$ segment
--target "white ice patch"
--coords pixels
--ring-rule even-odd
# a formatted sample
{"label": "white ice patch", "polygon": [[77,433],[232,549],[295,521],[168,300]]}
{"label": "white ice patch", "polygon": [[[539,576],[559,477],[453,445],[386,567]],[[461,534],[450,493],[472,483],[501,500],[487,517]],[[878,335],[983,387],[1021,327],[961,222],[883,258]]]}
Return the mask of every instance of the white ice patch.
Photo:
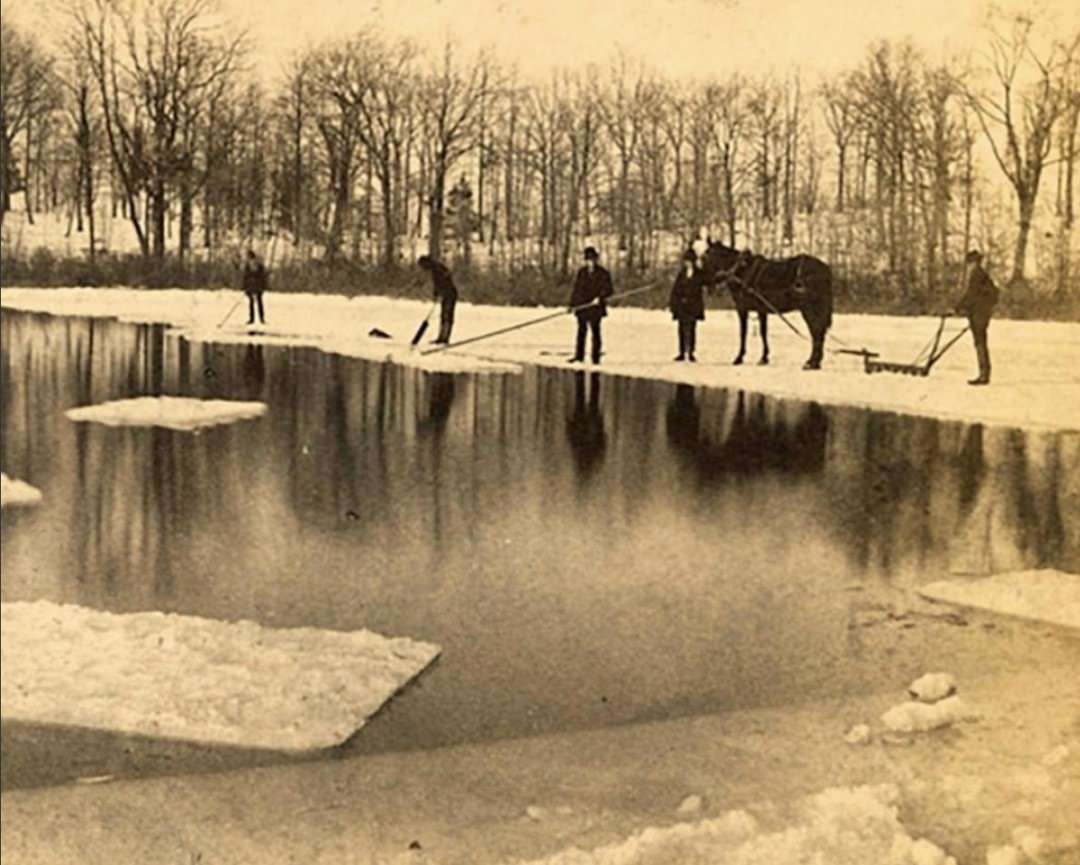
{"label": "white ice patch", "polygon": [[65,414],[70,420],[78,422],[94,422],[112,426],[157,426],[183,431],[187,431],[254,418],[263,415],[268,408],[264,403],[226,400],[206,400],[178,397],[137,397],[67,410]]}
{"label": "white ice patch", "polygon": [[1080,629],[1080,576],[1055,570],[1039,570],[1000,574],[982,579],[940,581],[921,587],[918,592],[928,599],[1076,629]]}
{"label": "white ice patch", "polygon": [[41,502],[42,494],[38,489],[23,481],[9,478],[6,474],[0,473],[0,508],[33,506]]}
{"label": "white ice patch", "polygon": [[114,615],[77,606],[40,601],[1,604],[0,641],[3,671],[0,710],[3,720],[85,727],[170,739],[289,751],[305,751],[338,745],[352,735],[384,702],[427,667],[439,653],[439,647],[405,638],[390,639],[365,630],[345,632],[309,628],[269,629],[248,621],[228,622],[157,612]]}
{"label": "white ice patch", "polygon": [[974,715],[959,697],[952,696],[934,703],[910,701],[898,704],[882,715],[882,721],[887,728],[895,732],[924,732],[946,726],[958,721],[972,718]]}
{"label": "white ice patch", "polygon": [[656,865],[660,863],[713,862],[728,865],[776,865],[780,863],[829,863],[833,865],[956,865],[956,860],[925,839],[912,838],[898,819],[896,788],[889,784],[876,787],[831,788],[801,802],[796,817],[787,828],[764,832],[752,815],[744,811],[731,811],[718,818],[664,827],[651,827],[625,840],[589,851],[574,847],[541,860],[535,860],[534,865]]}
{"label": "white ice patch", "polygon": [[940,673],[928,673],[911,683],[908,689],[909,694],[917,700],[926,703],[932,703],[943,699],[956,692],[956,681],[950,674],[938,672]]}

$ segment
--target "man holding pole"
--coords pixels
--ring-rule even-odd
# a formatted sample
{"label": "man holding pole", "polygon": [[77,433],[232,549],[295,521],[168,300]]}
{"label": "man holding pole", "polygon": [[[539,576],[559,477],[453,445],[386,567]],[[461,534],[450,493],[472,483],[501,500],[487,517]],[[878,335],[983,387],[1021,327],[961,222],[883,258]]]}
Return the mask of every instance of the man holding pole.
{"label": "man holding pole", "polygon": [[268,278],[266,269],[253,249],[249,249],[243,271],[242,283],[244,292],[248,299],[249,313],[247,324],[254,324],[257,311],[259,323],[265,324],[263,301],[263,294],[268,288]]}
{"label": "man holding pole", "polygon": [[598,263],[599,255],[595,247],[589,246],[584,250],[585,265],[577,272],[569,304],[570,310],[574,312],[577,318],[577,331],[575,352],[570,362],[584,362],[587,331],[592,330],[592,362],[599,365],[602,353],[601,320],[607,315],[605,300],[613,295],[612,279],[609,272]]}
{"label": "man holding pole", "polygon": [[432,279],[434,297],[440,304],[440,327],[438,337],[432,342],[439,345],[448,345],[454,321],[454,312],[458,295],[451,273],[443,264],[427,255],[421,255],[417,261],[418,266],[429,273]]}

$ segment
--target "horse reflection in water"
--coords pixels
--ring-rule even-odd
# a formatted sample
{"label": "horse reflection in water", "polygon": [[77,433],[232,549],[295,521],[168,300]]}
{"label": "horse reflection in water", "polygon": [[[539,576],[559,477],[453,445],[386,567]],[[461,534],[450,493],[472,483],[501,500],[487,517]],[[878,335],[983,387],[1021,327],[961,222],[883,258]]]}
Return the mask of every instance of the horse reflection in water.
{"label": "horse reflection in water", "polygon": [[566,434],[576,470],[576,478],[580,484],[586,483],[603,462],[607,441],[601,402],[601,377],[599,373],[587,373],[583,372],[574,372],[574,396],[572,410],[566,422]]}
{"label": "horse reflection in water", "polygon": [[745,478],[767,472],[788,475],[816,474],[824,470],[829,417],[817,403],[782,403],[756,394],[721,392],[715,394],[717,412],[710,405],[704,414],[692,385],[679,384],[675,389],[666,411],[667,438],[672,449],[687,464],[694,468],[701,483],[710,484],[730,477]]}

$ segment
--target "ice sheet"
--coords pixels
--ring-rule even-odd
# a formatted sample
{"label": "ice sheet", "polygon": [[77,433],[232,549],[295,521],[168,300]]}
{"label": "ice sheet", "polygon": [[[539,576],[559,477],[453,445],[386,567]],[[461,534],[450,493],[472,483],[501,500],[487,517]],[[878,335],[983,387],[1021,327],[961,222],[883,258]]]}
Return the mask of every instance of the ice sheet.
{"label": "ice sheet", "polygon": [[42,500],[42,494],[38,489],[23,481],[9,478],[6,474],[0,472],[0,508],[7,507],[22,507],[36,505]]}
{"label": "ice sheet", "polygon": [[432,662],[441,650],[436,646],[404,638],[390,639],[365,630],[345,632],[309,628],[271,629],[247,621],[227,622],[157,612],[113,614],[76,606],[39,601],[0,604],[3,678],[0,705],[4,720],[95,728],[172,739],[302,752],[337,745],[352,735],[381,705]]}
{"label": "ice sheet", "polygon": [[922,586],[918,593],[929,599],[1021,618],[1032,619],[1080,630],[1080,575],[1048,569],[1006,573],[979,579],[962,579],[941,581]]}
{"label": "ice sheet", "polygon": [[187,431],[259,417],[267,411],[265,403],[224,400],[206,400],[176,397],[138,397],[67,410],[65,414],[70,420],[78,422],[94,422],[112,426],[157,426],[183,431]]}

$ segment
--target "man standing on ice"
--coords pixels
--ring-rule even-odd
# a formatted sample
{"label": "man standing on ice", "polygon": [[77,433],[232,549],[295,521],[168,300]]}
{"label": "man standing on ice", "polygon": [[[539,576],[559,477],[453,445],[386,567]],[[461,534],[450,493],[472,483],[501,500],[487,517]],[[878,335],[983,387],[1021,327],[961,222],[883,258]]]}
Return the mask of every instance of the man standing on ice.
{"label": "man standing on ice", "polygon": [[249,311],[248,324],[255,323],[256,310],[258,314],[259,323],[265,324],[263,301],[263,293],[268,289],[268,279],[266,269],[254,251],[249,248],[243,271],[243,290],[248,299]]}
{"label": "man standing on ice", "polygon": [[570,309],[575,312],[577,319],[577,331],[575,352],[570,362],[584,362],[587,332],[591,329],[592,335],[592,362],[599,365],[602,353],[601,320],[607,314],[604,300],[613,294],[612,280],[609,272],[598,263],[599,255],[595,247],[589,246],[584,250],[585,265],[577,272],[569,304]]}
{"label": "man standing on ice", "polygon": [[678,327],[678,354],[673,360],[695,362],[697,321],[705,319],[704,291],[705,287],[703,273],[697,266],[697,255],[693,249],[688,249],[683,255],[683,266],[680,270],[673,285],[669,301],[669,307]]}
{"label": "man standing on ice", "polygon": [[965,259],[969,269],[967,290],[956,306],[956,313],[967,315],[975,346],[979,370],[977,378],[968,381],[970,385],[989,385],[991,374],[991,364],[988,345],[988,326],[999,295],[998,290],[993,281],[982,266],[982,256],[978,250],[970,250]]}
{"label": "man standing on ice", "polygon": [[438,336],[432,343],[445,345],[449,343],[454,320],[454,312],[458,296],[450,271],[440,262],[426,255],[422,255],[418,259],[417,263],[420,268],[428,272],[432,279],[434,298],[440,301],[440,327]]}

